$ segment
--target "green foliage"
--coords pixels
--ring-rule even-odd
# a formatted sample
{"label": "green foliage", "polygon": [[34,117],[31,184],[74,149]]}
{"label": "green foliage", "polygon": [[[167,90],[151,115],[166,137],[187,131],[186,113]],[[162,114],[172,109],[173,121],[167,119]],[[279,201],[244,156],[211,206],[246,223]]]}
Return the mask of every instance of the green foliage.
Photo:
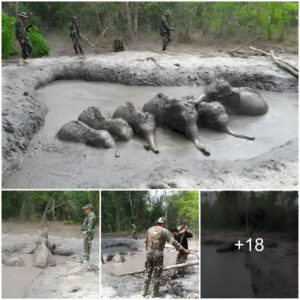
{"label": "green foliage", "polygon": [[14,30],[15,18],[11,17],[4,13],[2,13],[2,58],[7,58],[11,55],[13,55],[16,51],[14,47]]}
{"label": "green foliage", "polygon": [[279,191],[269,192],[227,192],[206,192],[201,194],[202,224],[202,229],[218,229],[241,230],[246,230],[246,217],[247,215],[249,225],[254,231],[287,232],[297,235],[298,229],[298,192],[283,192]]}
{"label": "green foliage", "polygon": [[[199,197],[198,192],[189,191],[177,192],[166,192],[166,194],[158,194],[154,192],[140,191],[103,191],[101,200],[102,218],[102,232],[120,232],[125,231],[130,232],[131,224],[133,218],[139,232],[145,232],[150,226],[154,225],[156,220],[162,216],[167,216],[167,225],[169,229],[178,225],[182,222],[186,222],[192,230],[194,234],[198,234],[199,222]],[[131,210],[130,199],[132,204],[132,208]]]}
{"label": "green foliage", "polygon": [[50,207],[46,216],[48,220],[63,221],[67,224],[81,223],[84,216],[82,211],[82,207],[87,204],[92,204],[95,209],[96,215],[99,215],[99,192],[69,191],[22,191],[2,191],[2,218],[5,219],[12,218],[21,221],[41,221],[44,212],[49,201],[54,201],[54,207]]}
{"label": "green foliage", "polygon": [[30,40],[32,44],[33,50],[31,56],[35,58],[38,57],[42,57],[48,55],[50,51],[50,47],[48,43],[44,40],[46,39],[41,35],[36,26],[32,27],[34,28],[29,29],[28,35]]}

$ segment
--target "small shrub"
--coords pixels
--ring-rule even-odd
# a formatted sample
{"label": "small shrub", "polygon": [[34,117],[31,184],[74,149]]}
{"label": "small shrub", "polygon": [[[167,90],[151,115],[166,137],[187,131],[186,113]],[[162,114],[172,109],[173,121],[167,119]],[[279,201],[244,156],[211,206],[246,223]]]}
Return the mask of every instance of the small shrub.
{"label": "small shrub", "polygon": [[2,58],[7,58],[12,55],[16,53],[16,51],[14,47],[14,40],[15,18],[11,17],[4,13],[2,13]]}
{"label": "small shrub", "polygon": [[41,35],[36,26],[35,26],[31,28],[30,27],[28,34],[28,36],[31,42],[33,49],[31,56],[32,57],[37,58],[35,57],[40,57],[48,55],[50,51],[50,47],[49,45],[45,40],[45,38]]}

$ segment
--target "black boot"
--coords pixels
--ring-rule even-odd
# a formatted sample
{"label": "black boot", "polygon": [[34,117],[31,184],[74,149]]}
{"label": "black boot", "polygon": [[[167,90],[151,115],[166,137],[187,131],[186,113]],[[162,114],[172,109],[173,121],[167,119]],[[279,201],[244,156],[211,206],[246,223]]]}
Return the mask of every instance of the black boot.
{"label": "black boot", "polygon": [[78,47],[80,51],[81,54],[84,54],[82,49],[80,45],[78,45]]}
{"label": "black boot", "polygon": [[74,45],[75,54],[76,54],[77,56],[78,52],[76,45]]}

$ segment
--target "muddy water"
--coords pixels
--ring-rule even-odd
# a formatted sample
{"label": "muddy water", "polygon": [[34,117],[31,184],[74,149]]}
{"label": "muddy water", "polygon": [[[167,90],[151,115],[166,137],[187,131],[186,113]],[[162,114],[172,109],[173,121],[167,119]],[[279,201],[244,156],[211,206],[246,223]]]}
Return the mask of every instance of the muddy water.
{"label": "muddy water", "polygon": [[218,253],[216,251],[216,247],[214,246],[203,245],[201,249],[201,296],[204,298],[249,298],[253,297],[253,292],[251,286],[251,274],[245,265],[245,254],[236,252]]}
{"label": "muddy water", "polygon": [[[25,261],[25,266],[21,267],[15,267],[2,265],[2,298],[24,298],[26,292],[30,286],[35,277],[43,271],[43,269],[36,268],[32,266],[32,262],[33,256],[32,254],[23,254],[19,256]],[[68,257],[64,256],[60,256],[56,255],[55,257],[57,266],[64,264]]]}
{"label": "muddy water", "polygon": [[211,160],[222,161],[245,160],[253,158],[289,141],[297,136],[297,94],[285,94],[270,92],[262,92],[271,108],[266,116],[254,117],[232,116],[231,121],[231,128],[238,132],[256,137],[256,141],[247,141],[235,138],[225,134],[203,129],[199,132],[203,142],[211,149],[211,156],[206,158],[182,135],[168,130],[159,128],[157,134],[157,141],[160,153],[156,155],[143,149],[144,142],[136,137],[129,142],[116,144],[121,152],[121,158],[115,158],[115,149],[98,149],[79,144],[62,142],[55,137],[56,133],[64,123],[76,119],[82,110],[92,105],[98,106],[102,111],[113,112],[118,105],[130,101],[141,106],[159,92],[163,92],[172,97],[190,95],[200,95],[203,91],[203,87],[156,87],[128,86],[117,84],[74,81],[58,81],[38,90],[36,96],[48,106],[49,112],[46,118],[45,125],[33,139],[23,162],[23,169],[12,175],[5,184],[5,188],[81,188],[116,187],[124,186],[125,182],[136,179],[149,181],[153,172],[156,177],[159,170],[167,169],[171,167],[179,169],[172,173],[175,181],[178,173],[182,179],[176,180],[182,185],[189,185],[184,181],[184,176],[180,175],[185,172],[195,173],[193,160]]}

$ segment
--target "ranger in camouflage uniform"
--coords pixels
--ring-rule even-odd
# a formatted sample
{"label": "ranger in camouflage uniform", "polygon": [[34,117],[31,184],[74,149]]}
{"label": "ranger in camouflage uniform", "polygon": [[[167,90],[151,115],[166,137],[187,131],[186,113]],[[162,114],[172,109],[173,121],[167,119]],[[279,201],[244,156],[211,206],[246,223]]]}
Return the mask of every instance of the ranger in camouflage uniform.
{"label": "ranger in camouflage uniform", "polygon": [[146,258],[144,273],[144,279],[143,296],[147,295],[151,277],[153,274],[153,290],[152,294],[154,297],[158,296],[160,283],[160,277],[162,273],[163,269],[163,264],[164,252],[165,243],[167,242],[174,246],[177,250],[181,250],[188,254],[190,252],[184,248],[177,242],[169,231],[165,227],[165,219],[161,216],[156,223],[157,225],[152,227],[147,231],[145,240]]}
{"label": "ranger in camouflage uniform", "polygon": [[80,31],[80,26],[79,24],[76,16],[73,16],[72,19],[72,21],[69,26],[70,34],[71,39],[72,39],[74,49],[76,54],[78,54],[78,49],[82,55],[83,53],[83,51],[81,46],[79,42],[80,38],[81,40]]}
{"label": "ranger in camouflage uniform", "polygon": [[[189,230],[188,226],[184,223],[182,223],[181,226],[180,226],[172,231],[172,233],[174,236],[175,240],[179,242],[181,246],[182,246],[186,249],[188,249],[188,238],[192,238],[194,236],[193,235]],[[181,264],[186,262],[188,255],[183,251],[178,251],[176,262],[176,264]],[[185,267],[182,267],[177,269],[177,273],[180,277],[184,277],[185,273]]]}
{"label": "ranger in camouflage uniform", "polygon": [[132,222],[132,226],[131,224],[132,232],[133,239],[137,240],[137,228],[133,220]]}
{"label": "ranger in camouflage uniform", "polygon": [[17,20],[15,24],[15,34],[16,38],[19,42],[22,50],[22,54],[23,62],[27,64],[27,59],[30,54],[31,54],[32,50],[32,46],[27,33],[29,31],[27,30],[33,26],[31,25],[26,26],[26,22],[27,18],[28,18],[27,13],[23,12],[19,14]]}
{"label": "ranger in camouflage uniform", "polygon": [[171,14],[170,10],[166,10],[166,11],[162,17],[162,23],[160,29],[160,34],[162,38],[163,44],[163,51],[165,51],[167,47],[167,46],[171,41],[171,31],[173,31],[174,30],[170,23],[170,18]]}
{"label": "ranger in camouflage uniform", "polygon": [[92,241],[94,237],[95,228],[96,222],[96,216],[91,205],[87,205],[83,207],[83,210],[86,215],[83,224],[81,228],[81,235],[83,236],[84,240],[84,254],[81,260],[82,263],[90,260],[90,256]]}

